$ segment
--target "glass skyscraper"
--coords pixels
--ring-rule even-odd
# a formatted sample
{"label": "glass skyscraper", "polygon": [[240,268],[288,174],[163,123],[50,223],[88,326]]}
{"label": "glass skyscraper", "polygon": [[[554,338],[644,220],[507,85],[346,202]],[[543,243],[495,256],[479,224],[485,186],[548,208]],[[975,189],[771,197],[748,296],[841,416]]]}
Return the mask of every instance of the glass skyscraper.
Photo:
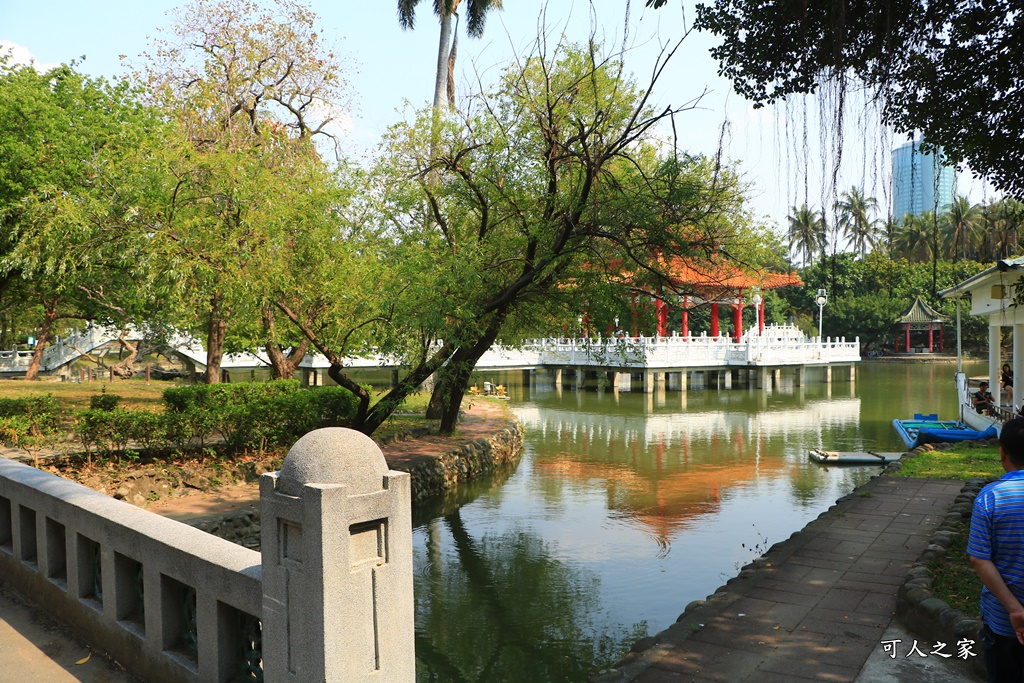
{"label": "glass skyscraper", "polygon": [[953,166],[943,165],[941,148],[937,153],[922,151],[923,140],[914,139],[892,150],[892,163],[893,217],[900,221],[906,214],[919,215],[926,211],[942,212],[952,203],[956,190],[956,174]]}

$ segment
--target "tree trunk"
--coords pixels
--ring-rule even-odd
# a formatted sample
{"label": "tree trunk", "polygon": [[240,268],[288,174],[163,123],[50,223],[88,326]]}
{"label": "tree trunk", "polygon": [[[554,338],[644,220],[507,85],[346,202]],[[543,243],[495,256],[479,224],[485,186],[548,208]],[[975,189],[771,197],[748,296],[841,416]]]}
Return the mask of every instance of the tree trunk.
{"label": "tree trunk", "polygon": [[440,24],[440,34],[436,70],[433,106],[435,114],[444,108],[447,98],[449,43],[451,38],[452,22],[452,13],[444,14],[439,18]]}
{"label": "tree trunk", "polygon": [[472,344],[460,346],[451,359],[440,371],[438,382],[432,394],[427,418],[440,419],[439,433],[445,435],[453,433],[457,425],[459,410],[473,370],[480,358],[494,343],[505,319],[503,312],[496,316],[480,336]]}
{"label": "tree trunk", "polygon": [[25,380],[36,380],[41,367],[42,354],[49,341],[51,334],[52,323],[57,319],[57,312],[58,298],[54,297],[48,301],[44,301],[44,316],[39,335],[34,352],[25,376]]}
{"label": "tree trunk", "polygon": [[356,428],[368,435],[372,434],[394,411],[410,393],[420,386],[424,380],[436,371],[454,354],[455,348],[446,343],[443,347],[436,352],[430,359],[422,363],[403,379],[373,406],[367,413],[362,425]]}
{"label": "tree trunk", "polygon": [[138,358],[140,350],[142,346],[142,340],[133,345],[124,339],[124,331],[122,330],[118,340],[122,350],[126,348],[129,352],[128,356],[115,365],[111,366],[111,370],[115,376],[126,379],[130,379],[134,374],[134,362]]}
{"label": "tree trunk", "polygon": [[290,379],[303,359],[308,349],[309,340],[303,337],[298,346],[291,348],[290,352],[286,354],[280,344],[276,342],[275,327],[275,318],[271,306],[267,305],[263,312],[263,321],[266,339],[266,351],[271,364],[271,374],[273,379]]}
{"label": "tree trunk", "polygon": [[204,380],[205,384],[217,384],[221,382],[221,364],[223,356],[226,331],[226,322],[222,295],[219,291],[211,298],[211,303],[207,337],[207,362]]}

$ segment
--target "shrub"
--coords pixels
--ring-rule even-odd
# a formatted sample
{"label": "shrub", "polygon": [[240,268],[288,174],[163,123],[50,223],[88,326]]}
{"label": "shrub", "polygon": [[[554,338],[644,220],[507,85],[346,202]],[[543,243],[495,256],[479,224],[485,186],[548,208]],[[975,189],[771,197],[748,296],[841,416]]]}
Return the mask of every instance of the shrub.
{"label": "shrub", "polygon": [[90,397],[90,409],[106,411],[112,411],[116,409],[122,400],[122,396],[115,394],[107,394],[104,387],[100,394],[96,394]]}

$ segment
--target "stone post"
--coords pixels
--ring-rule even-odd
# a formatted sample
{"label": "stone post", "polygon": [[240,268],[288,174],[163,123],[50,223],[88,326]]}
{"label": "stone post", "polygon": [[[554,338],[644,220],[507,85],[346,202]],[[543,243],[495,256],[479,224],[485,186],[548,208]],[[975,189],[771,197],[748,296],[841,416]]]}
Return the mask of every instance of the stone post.
{"label": "stone post", "polygon": [[415,680],[414,621],[410,475],[389,470],[379,447],[367,436],[346,428],[326,428],[307,433],[291,448],[279,472],[262,475],[260,484],[262,522],[263,632],[263,661],[266,680],[318,683],[376,681],[411,683]]}

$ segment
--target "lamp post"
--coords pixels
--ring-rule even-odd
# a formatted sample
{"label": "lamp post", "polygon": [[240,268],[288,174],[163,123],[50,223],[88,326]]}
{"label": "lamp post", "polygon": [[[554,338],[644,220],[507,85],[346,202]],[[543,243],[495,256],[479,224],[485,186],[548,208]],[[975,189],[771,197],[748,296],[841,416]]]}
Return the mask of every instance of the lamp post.
{"label": "lamp post", "polygon": [[759,336],[763,334],[764,319],[762,315],[761,306],[763,299],[761,292],[759,288],[754,288],[751,301],[755,308],[755,313],[758,323],[758,334]]}
{"label": "lamp post", "polygon": [[822,337],[822,322],[823,308],[826,304],[828,299],[825,289],[818,289],[815,301],[819,307],[819,342]]}

